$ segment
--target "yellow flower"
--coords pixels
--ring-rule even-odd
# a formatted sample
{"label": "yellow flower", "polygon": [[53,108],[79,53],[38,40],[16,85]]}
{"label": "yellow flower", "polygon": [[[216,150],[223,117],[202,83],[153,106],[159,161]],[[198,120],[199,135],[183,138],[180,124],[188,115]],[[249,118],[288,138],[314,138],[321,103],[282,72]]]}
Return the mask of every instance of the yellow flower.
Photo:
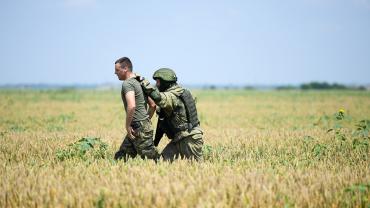
{"label": "yellow flower", "polygon": [[341,113],[345,113],[345,110],[344,109],[340,109],[339,112]]}

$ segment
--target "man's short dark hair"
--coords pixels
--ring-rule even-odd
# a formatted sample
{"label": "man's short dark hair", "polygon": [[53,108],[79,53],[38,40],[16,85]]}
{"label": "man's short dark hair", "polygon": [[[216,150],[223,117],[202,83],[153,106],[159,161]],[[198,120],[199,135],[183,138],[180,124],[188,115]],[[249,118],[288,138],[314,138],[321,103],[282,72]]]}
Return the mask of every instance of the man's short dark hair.
{"label": "man's short dark hair", "polygon": [[128,57],[121,57],[123,58],[119,58],[115,63],[115,64],[119,63],[121,67],[121,68],[128,67],[128,68],[131,72],[133,68],[132,63]]}

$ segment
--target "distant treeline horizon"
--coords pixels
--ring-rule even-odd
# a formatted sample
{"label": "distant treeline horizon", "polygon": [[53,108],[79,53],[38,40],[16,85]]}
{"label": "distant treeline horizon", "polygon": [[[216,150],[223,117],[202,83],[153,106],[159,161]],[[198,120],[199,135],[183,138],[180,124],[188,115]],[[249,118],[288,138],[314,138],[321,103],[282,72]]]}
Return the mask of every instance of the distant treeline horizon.
{"label": "distant treeline horizon", "polygon": [[[289,85],[291,84],[283,85],[278,84],[274,85],[261,85],[263,84],[255,85],[250,85],[218,84],[220,85],[208,84],[203,85],[197,84],[184,84],[183,86],[193,89],[206,89],[210,90],[225,89],[233,89],[256,90],[262,90],[266,89],[279,90],[370,90],[370,84],[364,85],[350,85],[335,83],[323,82],[311,81],[313,82],[303,83],[299,85]],[[0,85],[0,89],[102,89],[113,89],[120,89],[120,84],[116,83],[92,84],[42,84],[6,84]]]}
{"label": "distant treeline horizon", "polygon": [[353,86],[336,83],[331,84],[327,82],[310,82],[308,83],[304,83],[298,86],[292,86],[288,85],[284,86],[279,86],[275,88],[278,90],[287,90],[292,89],[311,90],[366,90],[370,87],[368,85],[367,87],[362,85],[357,86]]}
{"label": "distant treeline horizon", "polygon": [[241,88],[246,90],[263,89],[287,90],[370,90],[370,84],[366,85],[348,85],[336,83],[320,82],[312,81],[314,82],[305,83],[298,85],[247,85],[243,86],[221,85],[220,86],[212,85],[201,87],[204,89],[212,89],[210,90],[217,89],[239,89]]}

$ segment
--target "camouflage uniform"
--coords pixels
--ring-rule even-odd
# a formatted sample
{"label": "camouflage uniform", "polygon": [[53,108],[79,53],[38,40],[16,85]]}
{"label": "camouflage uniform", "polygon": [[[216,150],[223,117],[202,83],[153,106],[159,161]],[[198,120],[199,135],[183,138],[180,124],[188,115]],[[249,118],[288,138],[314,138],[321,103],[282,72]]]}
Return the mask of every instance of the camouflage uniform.
{"label": "camouflage uniform", "polygon": [[[200,126],[195,126],[192,130],[188,131],[187,129],[176,132],[171,129],[171,124],[163,126],[163,131],[171,141],[164,149],[162,152],[162,156],[164,160],[168,160],[172,161],[173,159],[182,158],[201,160],[202,158],[202,151],[203,141],[202,137],[203,133]],[[172,126],[179,126],[187,122],[187,117],[185,108],[184,103],[177,97],[185,90],[178,85],[170,87],[166,92],[160,93],[161,97],[160,101],[156,103],[161,109],[160,110],[164,112],[164,120],[160,122],[165,122],[172,123]]]}
{"label": "camouflage uniform", "polygon": [[125,161],[130,157],[136,157],[137,154],[143,158],[153,159],[155,160],[161,157],[153,143],[153,131],[151,122],[147,113],[147,101],[141,87],[139,82],[136,79],[132,78],[127,80],[123,83],[121,92],[122,100],[126,110],[127,104],[125,98],[125,94],[129,91],[134,91],[135,95],[135,100],[136,106],[134,116],[131,125],[134,131],[133,136],[136,138],[132,139],[126,135],[119,149],[116,153],[114,158],[117,159],[122,159],[122,157]]}
{"label": "camouflage uniform", "polygon": [[153,132],[151,123],[149,119],[146,120],[137,122],[141,126],[133,130],[136,132],[133,135],[136,137],[133,139],[131,139],[126,135],[119,149],[116,153],[115,155],[115,159],[119,159],[123,158],[126,162],[129,156],[133,158],[137,156],[137,154],[141,156],[141,158],[155,159],[155,160],[159,158],[160,156],[158,152],[153,143]]}
{"label": "camouflage uniform", "polygon": [[[183,101],[179,98],[184,92],[186,90],[175,83],[171,86],[162,92],[159,92],[158,89],[149,86],[147,81],[141,82],[141,83],[144,90],[155,102],[159,108],[159,117],[155,140],[154,142],[156,146],[159,141],[158,138],[162,137],[164,132],[171,141],[164,149],[162,153],[163,160],[172,161],[178,158],[194,159],[198,161],[202,159],[203,136],[203,132],[198,124],[189,128],[189,117],[187,113],[186,107]],[[196,116],[196,109],[194,109],[195,113]],[[154,94],[150,93],[154,91]],[[191,99],[194,100],[191,95]]]}

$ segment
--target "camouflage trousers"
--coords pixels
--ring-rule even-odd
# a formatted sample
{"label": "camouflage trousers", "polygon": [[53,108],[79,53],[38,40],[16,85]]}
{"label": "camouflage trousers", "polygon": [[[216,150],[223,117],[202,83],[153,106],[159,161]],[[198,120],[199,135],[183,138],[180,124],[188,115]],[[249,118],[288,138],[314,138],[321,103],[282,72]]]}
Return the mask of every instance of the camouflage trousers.
{"label": "camouflage trousers", "polygon": [[202,134],[193,134],[195,135],[188,136],[179,140],[180,141],[172,141],[163,149],[162,154],[163,160],[168,161],[172,161],[175,159],[193,159],[197,161],[201,161],[202,159],[202,151],[203,143]]}
{"label": "camouflage trousers", "polygon": [[140,124],[138,128],[134,129],[135,133],[134,134],[135,139],[131,139],[126,135],[119,149],[115,154],[114,158],[117,160],[120,159],[124,159],[125,162],[129,157],[133,158],[139,155],[143,159],[147,158],[148,159],[152,159],[156,160],[159,159],[160,155],[153,142],[153,131],[151,121],[148,119],[143,121],[139,121]]}

